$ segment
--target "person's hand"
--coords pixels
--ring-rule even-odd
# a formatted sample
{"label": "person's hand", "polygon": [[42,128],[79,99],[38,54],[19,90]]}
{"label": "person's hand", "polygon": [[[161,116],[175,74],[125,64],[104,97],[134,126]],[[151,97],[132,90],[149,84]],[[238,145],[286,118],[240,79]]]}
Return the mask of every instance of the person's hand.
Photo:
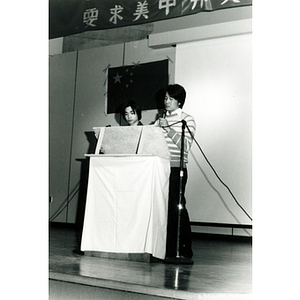
{"label": "person's hand", "polygon": [[162,128],[168,132],[170,129],[168,122],[165,118],[159,118],[159,124]]}

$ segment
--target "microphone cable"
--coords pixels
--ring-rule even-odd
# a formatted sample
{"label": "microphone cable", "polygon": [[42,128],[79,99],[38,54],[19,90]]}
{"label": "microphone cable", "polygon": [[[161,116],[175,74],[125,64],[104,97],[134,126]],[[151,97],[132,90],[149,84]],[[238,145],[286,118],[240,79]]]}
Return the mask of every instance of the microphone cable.
{"label": "microphone cable", "polygon": [[79,192],[80,188],[80,184],[81,182],[80,180],[72,190],[68,197],[63,201],[54,214],[50,217],[49,222],[51,222],[55,220],[67,207],[72,200],[74,199],[75,195]]}
{"label": "microphone cable", "polygon": [[205,154],[200,145],[195,138],[193,134],[187,124],[185,120],[183,118],[183,120],[176,122],[168,126],[169,127],[171,127],[175,125],[175,124],[182,123],[184,120],[185,124],[185,125],[188,130],[188,131],[192,138],[192,140],[194,140],[200,151],[208,164],[216,176],[223,186],[225,186],[228,191],[236,203],[247,216],[251,221],[253,221],[251,217],[241,205],[236,198],[229,187],[223,181],[217,173]]}

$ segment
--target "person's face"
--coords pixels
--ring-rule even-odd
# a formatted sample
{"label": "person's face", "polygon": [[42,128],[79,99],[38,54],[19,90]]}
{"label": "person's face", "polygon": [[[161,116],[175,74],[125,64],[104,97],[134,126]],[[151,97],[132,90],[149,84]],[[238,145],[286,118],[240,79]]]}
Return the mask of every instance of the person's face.
{"label": "person's face", "polygon": [[130,126],[134,126],[138,124],[138,116],[135,111],[131,108],[131,106],[130,106],[126,108],[125,109],[125,118],[126,120]]}
{"label": "person's face", "polygon": [[164,101],[165,109],[171,113],[178,109],[179,107],[178,101],[175,99],[171,97],[170,97],[168,93],[166,93]]}

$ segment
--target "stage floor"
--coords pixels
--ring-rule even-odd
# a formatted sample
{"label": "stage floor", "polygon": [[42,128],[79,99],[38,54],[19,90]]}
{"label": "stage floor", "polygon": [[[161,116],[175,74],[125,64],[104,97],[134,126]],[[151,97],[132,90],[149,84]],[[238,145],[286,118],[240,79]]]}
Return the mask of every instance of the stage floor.
{"label": "stage floor", "polygon": [[[75,230],[71,228],[62,228],[50,226],[49,238],[49,277],[50,281],[56,281],[79,284],[83,285],[136,293],[142,295],[152,295],[174,299],[251,299],[252,283],[252,246],[250,241],[214,240],[196,238],[193,241],[194,265],[172,265],[159,262],[143,262],[127,261],[86,256],[74,252],[78,247],[79,238]],[[51,298],[51,283],[49,289]]]}

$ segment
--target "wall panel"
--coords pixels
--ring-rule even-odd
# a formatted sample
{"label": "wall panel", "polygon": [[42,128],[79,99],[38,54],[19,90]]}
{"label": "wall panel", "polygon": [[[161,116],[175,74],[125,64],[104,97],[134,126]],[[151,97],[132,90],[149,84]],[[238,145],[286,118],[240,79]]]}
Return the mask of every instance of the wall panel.
{"label": "wall panel", "polygon": [[[250,215],[252,211],[252,173],[251,169],[252,159],[251,151],[252,147],[251,119],[252,111],[251,105],[252,89],[251,34],[242,35],[201,41],[177,45],[175,78],[177,83],[183,84],[187,91],[187,101],[183,110],[193,115],[196,121],[197,127],[196,138],[211,163],[223,181],[228,185],[239,202]],[[227,190],[219,181],[194,143],[190,154],[189,177],[186,196],[190,215],[192,221],[241,224],[251,224],[250,220],[238,206]]]}
{"label": "wall panel", "polygon": [[[74,188],[81,179],[82,194],[78,193],[77,197],[70,204],[68,210],[68,223],[75,223],[78,218],[82,219],[82,209],[84,209],[85,181],[87,178],[87,160],[84,156],[89,150],[89,137],[93,136],[93,132],[92,128],[95,126],[117,125],[114,116],[106,116],[105,111],[105,100],[106,86],[104,85],[106,77],[106,73],[102,71],[109,65],[114,66],[122,65],[123,53],[123,44],[109,46],[85,50],[78,51],[78,61],[76,87],[73,138],[73,143],[71,161],[71,166],[70,189]],[[78,206],[78,198],[80,202]]]}
{"label": "wall panel", "polygon": [[[49,174],[49,196],[53,196],[53,201],[49,206],[49,213],[50,217],[58,210],[60,206],[66,204],[68,197],[69,167],[71,146],[72,120],[74,100],[76,65],[76,52],[50,57],[49,76]],[[57,222],[65,222],[67,218],[66,209],[54,220]]]}

